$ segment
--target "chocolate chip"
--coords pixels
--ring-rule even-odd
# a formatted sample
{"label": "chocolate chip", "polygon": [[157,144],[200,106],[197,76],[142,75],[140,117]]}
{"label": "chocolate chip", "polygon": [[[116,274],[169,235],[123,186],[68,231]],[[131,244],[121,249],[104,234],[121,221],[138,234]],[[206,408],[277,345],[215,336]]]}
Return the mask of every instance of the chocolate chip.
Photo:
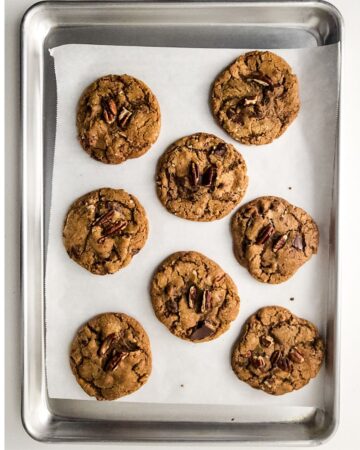
{"label": "chocolate chip", "polygon": [[206,321],[200,322],[199,322],[197,327],[192,333],[190,336],[191,341],[192,340],[201,340],[214,334],[215,330],[213,326],[213,325]]}
{"label": "chocolate chip", "polygon": [[167,310],[171,313],[172,313],[176,314],[178,311],[178,305],[176,301],[174,300],[169,300],[165,303]]}

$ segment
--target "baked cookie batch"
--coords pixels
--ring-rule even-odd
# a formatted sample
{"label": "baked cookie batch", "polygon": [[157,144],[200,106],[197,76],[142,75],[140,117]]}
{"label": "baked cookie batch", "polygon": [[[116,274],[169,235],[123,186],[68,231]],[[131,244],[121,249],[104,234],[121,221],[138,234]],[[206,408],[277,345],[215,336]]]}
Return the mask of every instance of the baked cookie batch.
{"label": "baked cookie batch", "polygon": [[[212,134],[200,132],[182,138],[171,144],[158,161],[156,172],[156,187],[159,200],[170,213],[187,220],[207,222],[223,218],[236,208],[244,197],[248,185],[247,168],[244,159],[234,146]],[[213,85],[211,95],[212,112],[219,125],[235,140],[246,145],[261,145],[269,143],[283,134],[296,117],[300,106],[297,77],[283,59],[271,52],[252,51],[242,55],[217,77]],[[195,343],[211,341],[226,332],[239,313],[240,301],[236,285],[227,273],[214,261],[195,251],[180,251],[167,257],[156,270],[150,283],[150,294],[155,314],[174,336]],[[231,366],[237,377],[251,386],[273,395],[281,395],[301,388],[317,375],[324,357],[324,345],[315,325],[279,306],[261,308],[247,320],[232,351]],[[156,97],[144,83],[129,75],[107,75],[93,82],[84,92],[79,101],[76,121],[80,145],[91,157],[106,164],[118,164],[143,155],[156,141],[160,131],[160,109]],[[239,263],[259,282],[274,284],[285,282],[319,249],[319,229],[308,213],[281,198],[264,195],[245,204],[234,213],[231,222],[234,254]],[[131,263],[132,258],[141,251],[147,240],[149,227],[146,212],[137,198],[121,189],[101,188],[79,198],[70,206],[64,222],[63,235],[64,246],[71,259],[95,275],[113,274]],[[113,400],[136,391],[147,381],[151,372],[151,354],[149,338],[139,322],[123,313],[104,313],[93,318],[80,328],[71,345],[70,364],[77,381],[84,391],[98,400]]]}

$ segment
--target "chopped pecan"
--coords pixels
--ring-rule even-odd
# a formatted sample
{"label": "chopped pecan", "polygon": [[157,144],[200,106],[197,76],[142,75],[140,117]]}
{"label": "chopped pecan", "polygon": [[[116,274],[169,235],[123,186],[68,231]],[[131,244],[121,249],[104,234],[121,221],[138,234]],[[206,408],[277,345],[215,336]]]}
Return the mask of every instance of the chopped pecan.
{"label": "chopped pecan", "polygon": [[266,75],[259,72],[254,72],[252,75],[247,78],[247,81],[252,81],[262,86],[267,87],[272,86],[273,84],[271,78]]}
{"label": "chopped pecan", "polygon": [[250,362],[251,360],[251,365],[256,368],[263,368],[265,365],[265,361],[263,357],[254,353],[251,355]]}
{"label": "chopped pecan", "polygon": [[227,151],[227,147],[225,143],[220,143],[214,148],[212,152],[216,155],[219,156],[224,156]]}
{"label": "chopped pecan", "polygon": [[102,100],[103,111],[103,115],[105,120],[109,125],[115,121],[117,113],[117,109],[115,101],[112,99]]}
{"label": "chopped pecan", "polygon": [[208,290],[204,290],[202,299],[201,308],[201,312],[203,313],[210,309],[211,307],[211,300],[212,296],[210,291]]}
{"label": "chopped pecan", "polygon": [[127,221],[121,221],[114,224],[105,230],[103,236],[99,238],[97,242],[101,244],[102,243],[104,242],[106,238],[112,236],[127,227]]}
{"label": "chopped pecan", "polygon": [[123,107],[122,107],[119,113],[118,117],[118,121],[119,125],[123,128],[127,125],[132,115],[132,114],[127,108]]}
{"label": "chopped pecan", "polygon": [[300,351],[295,347],[294,347],[290,350],[289,354],[289,358],[295,363],[300,363],[304,362],[304,358]]}
{"label": "chopped pecan", "polygon": [[272,224],[270,223],[261,230],[258,236],[256,243],[259,244],[264,244],[272,235],[275,231],[275,230]]}
{"label": "chopped pecan", "polygon": [[110,221],[113,216],[115,212],[112,208],[111,210],[107,212],[101,216],[93,222],[92,226],[102,225],[107,223]]}
{"label": "chopped pecan", "polygon": [[277,252],[286,244],[288,237],[288,235],[286,234],[284,234],[277,240],[273,247],[273,251],[276,253]]}
{"label": "chopped pecan", "polygon": [[115,333],[111,333],[104,339],[98,351],[98,355],[101,356],[105,354],[109,349],[115,340],[116,335]]}
{"label": "chopped pecan", "polygon": [[282,357],[282,352],[278,350],[277,350],[273,352],[270,358],[270,363],[271,361],[272,366],[276,366],[278,362]]}
{"label": "chopped pecan", "polygon": [[289,358],[287,357],[281,357],[277,362],[277,366],[282,370],[288,372],[290,372],[292,368],[292,364]]}
{"label": "chopped pecan", "polygon": [[104,368],[105,371],[114,371],[122,360],[126,358],[128,355],[128,353],[126,352],[117,352],[116,349],[113,353],[113,354],[108,360]]}
{"label": "chopped pecan", "polygon": [[299,234],[297,234],[293,241],[292,246],[297,249],[299,250],[303,250],[303,240],[301,235]]}
{"label": "chopped pecan", "polygon": [[188,304],[189,308],[193,309],[195,308],[195,304],[197,297],[197,290],[196,286],[192,285],[189,289],[188,296]]}
{"label": "chopped pecan", "polygon": [[199,184],[200,178],[200,172],[198,164],[193,161],[190,163],[189,172],[189,181],[192,186],[196,186]]}
{"label": "chopped pecan", "polygon": [[273,342],[274,341],[272,337],[268,335],[264,335],[260,337],[260,343],[263,347],[268,348]]}

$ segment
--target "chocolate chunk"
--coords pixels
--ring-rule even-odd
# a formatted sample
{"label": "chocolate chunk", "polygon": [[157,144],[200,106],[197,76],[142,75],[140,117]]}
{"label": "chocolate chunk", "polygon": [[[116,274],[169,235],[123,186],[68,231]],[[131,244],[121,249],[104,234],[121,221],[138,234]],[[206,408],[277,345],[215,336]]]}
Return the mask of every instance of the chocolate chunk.
{"label": "chocolate chunk", "polygon": [[205,338],[211,335],[215,332],[213,325],[206,321],[202,322],[202,321],[198,323],[198,327],[193,331],[190,337],[191,340],[200,340]]}

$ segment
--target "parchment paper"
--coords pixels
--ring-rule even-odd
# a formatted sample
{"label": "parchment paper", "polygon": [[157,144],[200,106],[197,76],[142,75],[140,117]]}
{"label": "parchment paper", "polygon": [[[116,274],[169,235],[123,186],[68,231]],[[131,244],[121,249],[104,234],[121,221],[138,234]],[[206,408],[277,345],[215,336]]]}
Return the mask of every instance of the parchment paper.
{"label": "parchment paper", "polygon": [[[300,81],[301,110],[298,117],[283,136],[270,145],[255,147],[244,146],[231,139],[214,121],[208,103],[210,87],[216,76],[244,50],[236,49],[143,48],[83,45],[66,45],[51,50],[55,63],[58,105],[49,238],[46,267],[46,365],[49,396],[53,398],[90,399],[78,385],[69,367],[69,347],[77,329],[93,315],[110,311],[125,312],[140,321],[149,334],[153,355],[153,371],[148,383],[134,394],[118,401],[174,403],[313,406],[323,402],[324,370],[304,389],[279,398],[266,395],[239,381],[230,368],[230,351],[246,318],[260,307],[275,304],[290,308],[293,312],[316,323],[324,335],[328,290],[329,264],[329,234],[334,155],[336,141],[337,77],[337,45],[310,49],[276,50],[293,68]],[[261,195],[278,195],[307,210],[319,225],[321,237],[319,253],[300,269],[292,279],[280,285],[266,285],[255,280],[236,261],[233,255],[229,225],[231,214],[222,220],[209,223],[190,222],[169,214],[157,199],[154,180],[156,162],[165,149],[177,138],[199,131],[211,132],[234,144],[246,160],[250,183],[243,203]],[[189,249],[200,251],[217,262],[235,280],[241,299],[240,314],[229,331],[212,343],[193,344],[176,338],[157,320],[153,312],[149,295],[149,284],[154,268],[172,252]],[[143,156],[116,166],[108,166],[91,159],[79,145],[75,128],[76,104],[85,87],[98,77],[109,73],[133,75],[148,84],[159,100],[162,114],[161,134],[155,145]],[[94,189],[107,186],[124,189],[136,195],[147,211],[150,227],[149,239],[141,252],[135,256],[129,266],[115,274],[101,277],[93,275],[73,262],[67,255],[62,242],[63,221],[70,204],[78,197]]]}

